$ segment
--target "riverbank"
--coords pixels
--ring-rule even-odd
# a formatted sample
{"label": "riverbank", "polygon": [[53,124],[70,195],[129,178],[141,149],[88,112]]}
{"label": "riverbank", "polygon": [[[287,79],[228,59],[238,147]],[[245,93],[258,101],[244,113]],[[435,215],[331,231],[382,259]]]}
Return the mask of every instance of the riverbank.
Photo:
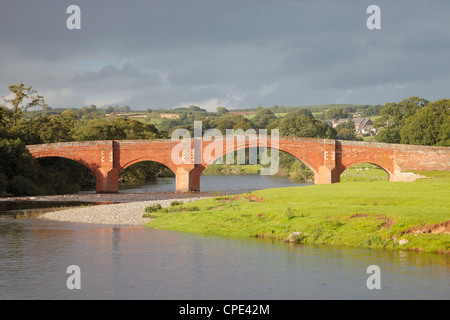
{"label": "riverbank", "polygon": [[408,183],[383,181],[363,182],[345,182],[337,184],[262,190],[251,192],[236,196],[215,197],[180,206],[179,209],[161,210],[152,213],[153,219],[144,225],[162,229],[187,232],[242,237],[262,237],[308,244],[326,244],[373,248],[400,249],[444,253],[450,253],[450,172],[422,172],[427,178]]}
{"label": "riverbank", "polygon": [[161,199],[149,201],[139,201],[122,203],[118,204],[94,205],[85,206],[42,213],[35,218],[40,219],[44,219],[58,221],[82,223],[120,225],[142,225],[151,220],[148,218],[144,218],[145,210],[146,207],[151,206],[157,203],[164,207],[170,206],[173,201],[188,203],[192,201],[208,198],[203,196],[204,197],[182,197]]}

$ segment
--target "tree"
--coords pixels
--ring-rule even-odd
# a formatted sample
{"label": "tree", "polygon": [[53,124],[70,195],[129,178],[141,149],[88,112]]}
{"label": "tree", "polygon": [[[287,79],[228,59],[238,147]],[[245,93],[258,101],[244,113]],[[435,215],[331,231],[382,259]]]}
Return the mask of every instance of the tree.
{"label": "tree", "polygon": [[52,115],[48,117],[41,117],[33,121],[37,132],[43,144],[44,143],[67,142],[73,140],[72,133],[74,127],[74,123],[71,117],[64,117],[60,115]]}
{"label": "tree", "polygon": [[109,121],[102,119],[89,119],[91,120],[78,121],[75,126],[73,136],[75,140],[82,141],[109,140],[121,140],[126,139],[126,134],[122,128],[115,124]]}
{"label": "tree", "polygon": [[119,118],[114,119],[113,124],[117,128],[125,133],[125,139],[131,139],[129,140],[138,139],[153,139],[162,138],[155,126],[151,124],[145,124],[137,120],[119,117]]}
{"label": "tree", "polygon": [[432,145],[450,146],[450,99],[441,99],[427,105],[419,110],[414,114],[404,120],[404,124],[400,130],[400,135],[401,143],[408,144],[425,145],[434,146]]}
{"label": "tree", "polygon": [[363,139],[357,137],[355,133],[354,133],[352,129],[344,128],[339,131],[336,137],[336,139],[345,140],[351,140],[358,141],[362,141]]}
{"label": "tree", "polygon": [[25,87],[25,85],[21,83],[16,85],[10,85],[9,89],[14,96],[14,97],[10,99],[6,99],[6,97],[3,97],[4,102],[12,106],[12,110],[11,117],[12,115],[13,126],[16,126],[18,122],[22,117],[24,112],[28,109],[34,107],[43,107],[44,109],[48,109],[48,106],[45,102],[43,96],[39,95],[36,90],[32,89],[32,86]]}
{"label": "tree", "polygon": [[241,129],[245,131],[252,128],[252,124],[251,123],[248,119],[245,119],[235,125],[233,128],[234,130]]}
{"label": "tree", "polygon": [[343,129],[351,129],[349,130],[353,131],[355,127],[355,125],[354,121],[350,120],[349,121],[342,123],[338,124],[335,129],[336,129],[337,132],[339,132]]}
{"label": "tree", "polygon": [[228,112],[229,112],[227,108],[223,107],[217,107],[217,109],[216,110],[218,115],[221,115],[228,114]]}
{"label": "tree", "polygon": [[375,121],[375,127],[383,127],[376,137],[377,142],[396,143],[401,143],[401,138],[400,131],[404,123],[405,119],[415,114],[420,109],[429,104],[429,101],[425,99],[417,97],[410,97],[397,103],[386,103],[384,107],[380,111],[381,117]]}
{"label": "tree", "polygon": [[228,114],[222,116],[215,119],[211,122],[211,127],[219,129],[224,135],[226,134],[226,130],[229,129],[233,129],[235,125],[236,125],[245,119],[243,116],[239,115]]}
{"label": "tree", "polygon": [[272,122],[277,120],[277,118],[274,114],[273,112],[268,109],[260,108],[256,113],[254,117],[251,120],[251,121],[255,127],[255,129],[265,129],[267,125],[268,125]]}
{"label": "tree", "polygon": [[4,127],[6,123],[6,121],[8,110],[6,107],[2,106],[0,106],[0,127]]}
{"label": "tree", "polygon": [[299,137],[320,138],[334,139],[336,136],[336,130],[332,128],[323,122],[319,120],[311,118],[305,115],[300,116],[287,116],[283,118],[280,122],[279,128],[281,136],[295,136]]}
{"label": "tree", "polygon": [[32,180],[37,176],[37,168],[36,163],[23,142],[18,139],[13,140],[9,139],[0,139],[0,171],[2,174],[0,177],[1,182],[0,189],[0,193],[11,192],[16,195],[29,195],[38,193],[38,189]]}
{"label": "tree", "polygon": [[349,117],[350,115],[350,113],[345,109],[335,107],[333,108],[327,109],[324,113],[324,118],[327,120],[332,119],[336,119],[336,120],[340,119],[344,119]]}
{"label": "tree", "polygon": [[301,108],[289,113],[289,115],[300,116],[300,115],[304,115],[308,116],[312,118],[314,118],[314,117],[310,110],[303,108]]}

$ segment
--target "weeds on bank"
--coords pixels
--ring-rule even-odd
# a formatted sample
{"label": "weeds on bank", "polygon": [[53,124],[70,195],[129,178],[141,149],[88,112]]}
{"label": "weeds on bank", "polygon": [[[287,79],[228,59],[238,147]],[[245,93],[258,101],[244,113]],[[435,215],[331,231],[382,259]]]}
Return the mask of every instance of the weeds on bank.
{"label": "weeds on bank", "polygon": [[170,207],[163,208],[159,203],[153,205],[145,208],[146,214],[143,214],[143,218],[149,218],[153,219],[158,217],[160,213],[164,213],[185,212],[189,212],[200,211],[200,208],[195,206],[191,206],[187,207],[182,206],[183,202],[175,201],[173,201],[170,205]]}

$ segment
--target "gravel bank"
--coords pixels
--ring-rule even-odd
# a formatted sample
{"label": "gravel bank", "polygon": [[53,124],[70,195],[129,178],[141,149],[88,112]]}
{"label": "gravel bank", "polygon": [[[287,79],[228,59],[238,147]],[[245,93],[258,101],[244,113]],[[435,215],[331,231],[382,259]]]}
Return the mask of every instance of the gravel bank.
{"label": "gravel bank", "polygon": [[68,209],[57,211],[44,213],[37,218],[40,219],[44,219],[69,222],[100,224],[123,225],[141,225],[152,219],[141,217],[145,212],[145,207],[158,203],[164,207],[169,206],[172,201],[181,201],[185,203],[192,201],[203,199],[209,197],[199,197],[191,199],[187,198],[183,199],[178,198],[159,200],[132,202],[116,204],[100,205],[91,206]]}

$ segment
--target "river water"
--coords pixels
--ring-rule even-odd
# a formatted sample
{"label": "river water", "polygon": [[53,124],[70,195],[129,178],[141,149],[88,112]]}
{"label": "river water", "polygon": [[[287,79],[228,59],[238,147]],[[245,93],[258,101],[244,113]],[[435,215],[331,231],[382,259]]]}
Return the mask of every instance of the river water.
{"label": "river water", "polygon": [[[0,219],[0,299],[237,299],[450,299],[450,257],[446,255],[403,251],[375,250],[341,247],[295,245],[259,239],[241,239],[188,234],[141,227],[81,224],[30,219]],[[368,290],[366,282],[370,275],[366,271],[369,265],[379,265],[381,289]],[[80,289],[69,290],[65,282],[71,274],[66,272],[68,265],[77,265],[80,269]]]}
{"label": "river water", "polygon": [[[297,183],[291,179],[285,177],[254,175],[225,175],[221,176],[213,175],[201,175],[200,186],[200,191],[234,192],[238,192],[242,193],[250,191],[262,189],[283,187],[304,186],[310,185],[312,184],[301,183]],[[120,192],[128,193],[137,192],[160,192],[175,191],[175,178],[159,178],[154,182],[150,182],[144,185],[135,185],[131,184],[119,186]]]}

